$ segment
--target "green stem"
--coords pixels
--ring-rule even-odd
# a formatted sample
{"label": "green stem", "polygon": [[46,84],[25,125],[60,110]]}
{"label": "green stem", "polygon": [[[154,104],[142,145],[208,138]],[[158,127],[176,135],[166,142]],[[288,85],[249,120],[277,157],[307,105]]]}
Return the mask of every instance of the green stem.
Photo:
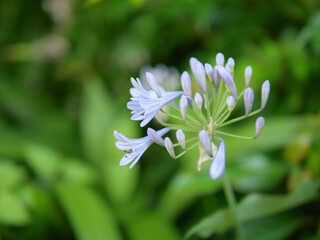
{"label": "green stem", "polygon": [[244,115],[240,117],[236,118],[224,123],[219,125],[218,127],[220,128],[221,127],[226,126],[230,124],[244,119],[252,116],[262,111],[262,109],[259,109],[251,113],[247,116]]}
{"label": "green stem", "polygon": [[191,132],[197,132],[199,131],[195,128],[193,128],[183,125],[176,124],[166,123],[162,123],[163,126],[167,127],[171,127],[171,128],[176,130],[180,129],[184,131]]}
{"label": "green stem", "polygon": [[161,108],[161,112],[162,112],[168,116],[178,120],[183,121],[190,127],[197,127],[195,128],[200,127],[202,126],[196,125],[196,123],[191,122],[187,120],[184,121],[182,118],[182,117],[174,115],[175,114],[171,114],[166,111],[162,109]]}
{"label": "green stem", "polygon": [[215,130],[214,132],[218,134],[225,135],[230,137],[234,137],[237,138],[251,140],[255,138],[253,137],[249,137],[236,135],[223,132]]}
{"label": "green stem", "polygon": [[236,228],[237,239],[240,240],[244,240],[244,232],[242,228],[241,223],[238,216],[236,206],[236,200],[233,192],[232,187],[225,171],[222,178],[224,191],[229,207],[229,209],[231,213],[233,216]]}

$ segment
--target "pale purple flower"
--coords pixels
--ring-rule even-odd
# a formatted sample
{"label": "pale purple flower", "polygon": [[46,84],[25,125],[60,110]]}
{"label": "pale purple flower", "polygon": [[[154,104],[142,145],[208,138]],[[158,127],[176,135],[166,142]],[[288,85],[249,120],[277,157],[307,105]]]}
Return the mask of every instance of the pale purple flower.
{"label": "pale purple flower", "polygon": [[225,68],[232,74],[233,74],[234,70],[235,62],[233,58],[229,58],[226,64]]}
{"label": "pale purple flower", "polygon": [[244,73],[245,77],[245,80],[246,86],[250,86],[249,85],[251,79],[252,73],[252,68],[251,66],[247,66],[245,70],[245,75]]}
{"label": "pale purple flower", "polygon": [[[140,158],[150,145],[154,143],[154,141],[148,136],[142,138],[136,139],[130,139],[128,138],[124,135],[115,131],[114,132],[114,137],[118,140],[116,143],[116,147],[121,150],[122,150],[126,153],[125,154],[120,161],[120,166],[123,166],[131,163],[130,168],[130,169],[133,168]],[[166,127],[156,132],[160,137],[162,136],[171,130],[171,127]]]}
{"label": "pale purple flower", "polygon": [[199,133],[199,139],[206,152],[209,156],[211,158],[213,157],[212,152],[211,146],[211,142],[209,134],[206,130],[201,130]]}
{"label": "pale purple flower", "polygon": [[[143,127],[149,123],[154,117],[162,107],[166,105],[182,95],[184,93],[181,91],[175,91],[169,92],[161,91],[161,97],[157,97],[159,96],[153,91],[144,89],[139,80],[138,82],[138,86],[135,86],[135,97],[132,97],[130,102],[128,102],[127,107],[131,110],[133,115],[131,119],[137,121],[142,120],[139,126]],[[135,84],[134,80],[132,84]]]}
{"label": "pale purple flower", "polygon": [[206,63],[205,66],[205,71],[210,81],[213,82],[213,68],[210,64]]}
{"label": "pale purple flower", "polygon": [[162,146],[164,146],[164,141],[160,135],[155,130],[151,128],[148,128],[147,130],[147,134],[153,141],[154,142],[159,145]]}
{"label": "pale purple flower", "polygon": [[171,140],[169,137],[166,137],[164,140],[164,145],[168,152],[172,158],[175,158],[175,154],[172,141]]}
{"label": "pale purple flower", "polygon": [[216,154],[210,166],[209,172],[212,179],[216,180],[216,179],[220,178],[224,171],[225,167],[225,144],[223,140],[221,140],[221,141]]}
{"label": "pale purple flower", "polygon": [[254,98],[254,94],[253,90],[249,87],[250,88],[245,89],[244,94],[245,111],[245,116],[248,116],[250,114],[252,107]]}
{"label": "pale purple flower", "polygon": [[181,76],[181,85],[185,95],[191,98],[192,98],[192,91],[191,80],[190,76],[188,72],[184,71]]}
{"label": "pale purple flower", "polygon": [[194,97],[194,100],[199,110],[200,109],[201,110],[203,102],[203,99],[200,93],[197,92]]}
{"label": "pale purple flower", "polygon": [[263,128],[265,123],[265,119],[262,117],[258,117],[260,118],[257,118],[255,126],[255,138],[258,138]]}
{"label": "pale purple flower", "polygon": [[186,119],[187,109],[188,105],[188,101],[187,97],[183,95],[180,99],[180,110],[182,118],[185,122]]}
{"label": "pale purple flower", "polygon": [[263,83],[262,88],[262,93],[261,97],[262,97],[261,105],[261,109],[263,109],[266,105],[269,95],[270,91],[270,82],[267,80]]}
{"label": "pale purple flower", "polygon": [[156,80],[156,79],[152,73],[148,72],[146,72],[146,78],[148,82],[149,85],[154,92],[156,92],[159,97],[161,96],[160,90],[159,90],[157,81]]}
{"label": "pale purple flower", "polygon": [[237,97],[238,98],[236,86],[233,78],[230,72],[223,67],[221,66],[215,66],[215,67],[217,70],[218,75],[223,79],[227,87],[233,96],[235,101],[237,101]]}
{"label": "pale purple flower", "polygon": [[206,75],[205,69],[202,63],[195,58],[191,58],[190,61],[190,66],[193,73],[202,91],[205,93],[207,92]]}
{"label": "pale purple flower", "polygon": [[229,111],[231,112],[234,105],[234,100],[233,96],[228,96],[226,100],[226,103]]}
{"label": "pale purple flower", "polygon": [[176,131],[176,137],[181,147],[184,149],[186,148],[185,138],[185,134],[184,134],[183,130],[179,129]]}
{"label": "pale purple flower", "polygon": [[216,56],[216,61],[217,65],[222,66],[224,65],[224,60],[225,62],[224,55],[222,53],[218,53]]}

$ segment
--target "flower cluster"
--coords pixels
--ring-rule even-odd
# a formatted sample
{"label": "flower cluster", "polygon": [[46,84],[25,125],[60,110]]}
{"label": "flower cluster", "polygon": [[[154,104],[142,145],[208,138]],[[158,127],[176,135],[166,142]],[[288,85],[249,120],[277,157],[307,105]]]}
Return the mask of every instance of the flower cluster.
{"label": "flower cluster", "polygon": [[[144,127],[154,118],[160,113],[166,116],[168,121],[160,121],[164,128],[157,131],[151,128],[147,128],[147,136],[139,139],[130,139],[115,131],[114,135],[117,140],[116,145],[119,149],[124,151],[126,155],[120,160],[120,165],[126,165],[131,163],[130,168],[134,166],[149,146],[154,143],[166,148],[171,157],[178,158],[194,147],[198,146],[199,150],[198,170],[201,170],[201,165],[204,161],[211,160],[209,172],[212,179],[217,179],[223,174],[225,167],[225,143],[221,136],[227,136],[245,139],[254,139],[259,136],[265,123],[264,117],[257,117],[255,127],[255,135],[251,137],[240,136],[229,133],[220,129],[221,128],[260,113],[266,105],[270,90],[270,84],[267,79],[263,84],[261,90],[261,107],[253,112],[252,107],[254,99],[254,92],[249,86],[252,74],[252,69],[250,66],[246,67],[244,74],[246,88],[239,95],[234,79],[234,70],[235,62],[233,58],[229,58],[225,64],[224,56],[221,52],[216,55],[216,64],[214,67],[207,63],[203,64],[195,58],[190,58],[190,65],[192,73],[200,88],[199,91],[193,94],[190,75],[186,71],[181,74],[181,86],[183,91],[166,91],[157,81],[154,75],[150,72],[146,72],[145,76],[151,90],[145,88],[139,79],[135,79],[131,78],[133,88],[130,89],[131,99],[126,106],[132,111],[132,120],[141,121],[140,126]],[[237,104],[243,98],[245,108],[244,115],[233,119],[229,119],[230,116]],[[177,143],[173,143],[169,137],[162,136],[171,130],[176,130],[176,135]],[[181,148],[180,153],[176,154],[175,148]]]}

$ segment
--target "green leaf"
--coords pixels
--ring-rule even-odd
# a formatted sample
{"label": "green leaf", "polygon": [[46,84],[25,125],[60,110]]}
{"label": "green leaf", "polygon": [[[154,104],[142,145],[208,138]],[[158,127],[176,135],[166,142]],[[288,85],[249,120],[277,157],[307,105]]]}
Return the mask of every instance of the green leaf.
{"label": "green leaf", "polygon": [[[281,182],[288,170],[288,168],[284,162],[270,159],[265,155],[258,153],[240,154],[234,161],[227,165],[226,170],[232,184],[237,191],[245,192],[256,191],[262,191],[269,190]],[[180,173],[173,178],[164,194],[162,203],[163,205],[163,209],[168,215],[175,216],[177,215],[193,202],[194,199],[200,196],[212,194],[221,189],[222,185],[221,181],[219,179],[214,181],[209,177],[208,168],[209,163],[203,163],[203,171],[192,173]]]}
{"label": "green leaf", "polygon": [[27,209],[19,200],[15,195],[4,190],[0,190],[0,223],[3,224],[11,226],[22,226],[28,224],[30,221],[30,215]]}
{"label": "green leaf", "polygon": [[[302,126],[306,126],[309,124],[306,122],[303,123],[304,119],[297,117],[267,117],[265,125],[260,136],[256,139],[252,141],[246,141],[228,137],[223,137],[226,141],[226,150],[229,157],[233,157],[231,156],[240,152],[238,151],[248,151],[248,149],[254,150],[269,151],[276,150],[281,148],[287,145],[289,141],[297,135]],[[248,136],[253,136],[255,130],[254,121],[250,121],[236,128],[230,128],[230,132],[237,135]]]}
{"label": "green leaf", "polygon": [[135,219],[135,223],[128,224],[128,228],[130,235],[130,239],[135,240],[163,240],[163,239],[167,240],[171,240],[182,239],[178,235],[172,223],[168,219],[164,218],[161,214],[157,213],[152,213],[154,214],[150,214],[142,216],[141,219]]}
{"label": "green leaf", "polygon": [[26,160],[30,165],[37,175],[42,179],[47,181],[51,181],[56,177],[58,170],[60,166],[60,155],[52,149],[46,146],[44,146],[37,144],[29,144],[25,146],[25,154]]}
{"label": "green leaf", "polygon": [[120,234],[117,228],[116,222],[111,209],[108,205],[106,201],[103,201],[96,192],[89,188],[77,185],[68,184],[65,184],[57,186],[56,191],[61,204],[62,205],[78,240],[107,240],[111,239],[116,240],[121,239]]}
{"label": "green leaf", "polygon": [[120,205],[125,204],[130,201],[136,188],[139,170],[138,166],[131,170],[127,166],[123,167],[119,166],[119,160],[123,157],[124,153],[115,147],[115,139],[113,135],[114,130],[117,130],[123,133],[130,138],[134,138],[137,137],[137,132],[139,128],[136,122],[130,121],[130,116],[127,114],[123,114],[122,111],[115,112],[113,101],[103,89],[103,85],[99,78],[93,78],[85,83],[84,88],[84,106],[82,110],[81,123],[84,147],[89,158],[103,170],[103,180],[106,192],[107,192],[109,197],[115,205]]}
{"label": "green leaf", "polygon": [[93,183],[96,179],[95,173],[93,169],[87,164],[81,161],[81,159],[77,159],[73,158],[69,159],[70,158],[66,158],[65,160],[64,158],[63,164],[61,167],[61,174],[63,177],[64,182],[70,183],[85,184],[89,184]]}
{"label": "green leaf", "polygon": [[[304,182],[293,192],[289,194],[280,196],[259,194],[251,194],[246,196],[239,204],[237,210],[240,221],[244,222],[265,217],[291,209],[304,204],[314,199],[318,195],[319,182]],[[203,219],[187,232],[186,237],[189,237],[194,234],[197,234],[203,237],[207,237],[212,234],[223,232],[234,225],[232,215],[228,209],[223,209]]]}
{"label": "green leaf", "polygon": [[19,186],[26,180],[27,176],[26,169],[21,166],[19,166],[13,162],[8,160],[5,160],[1,159],[0,162],[0,180],[1,178],[0,185],[0,189],[5,188],[10,189],[15,188]]}
{"label": "green leaf", "polygon": [[258,192],[270,190],[277,186],[285,177],[289,169],[285,162],[278,159],[271,159],[260,153],[256,153],[250,152],[248,153],[240,154],[227,166],[229,175],[233,186],[236,191],[244,192],[245,193],[247,192],[260,191]]}
{"label": "green leaf", "polygon": [[302,217],[296,214],[281,214],[278,215],[259,220],[253,221],[246,225],[245,230],[246,228],[246,240],[280,240],[285,239],[296,230],[301,224],[304,220]]}

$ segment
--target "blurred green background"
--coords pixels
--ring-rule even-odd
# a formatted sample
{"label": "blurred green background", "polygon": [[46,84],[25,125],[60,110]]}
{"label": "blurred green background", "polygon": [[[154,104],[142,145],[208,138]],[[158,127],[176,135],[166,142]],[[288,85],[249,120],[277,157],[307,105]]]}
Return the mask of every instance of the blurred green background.
{"label": "blurred green background", "polygon": [[[220,52],[235,59],[235,80],[241,84],[245,67],[250,64],[253,69],[252,86],[259,96],[260,87],[264,80],[270,80],[271,90],[269,101],[263,113],[266,125],[259,139],[252,141],[226,139],[227,157],[226,169],[239,202],[239,212],[248,240],[304,239],[313,240],[320,239],[319,215],[320,154],[320,2],[316,0],[272,0],[268,1],[238,0],[197,1],[193,0],[164,1],[126,0],[23,0],[0,0],[0,240],[50,239],[107,240],[130,239],[134,240],[219,239],[235,239],[232,221],[221,186],[221,181],[211,181],[207,164],[199,173],[196,168],[198,153],[194,151],[178,160],[173,160],[163,148],[151,146],[133,169],[118,166],[123,153],[115,147],[114,129],[131,138],[145,137],[146,129],[141,129],[138,122],[130,121],[130,112],[125,106],[129,99],[130,77],[138,77],[141,67],[161,63],[177,67],[180,73],[189,69],[188,63],[191,56],[197,57],[200,61],[213,63],[216,54]],[[245,135],[253,135],[255,122],[249,120],[235,125],[233,131]],[[159,129],[159,125],[153,121],[150,126]]]}

